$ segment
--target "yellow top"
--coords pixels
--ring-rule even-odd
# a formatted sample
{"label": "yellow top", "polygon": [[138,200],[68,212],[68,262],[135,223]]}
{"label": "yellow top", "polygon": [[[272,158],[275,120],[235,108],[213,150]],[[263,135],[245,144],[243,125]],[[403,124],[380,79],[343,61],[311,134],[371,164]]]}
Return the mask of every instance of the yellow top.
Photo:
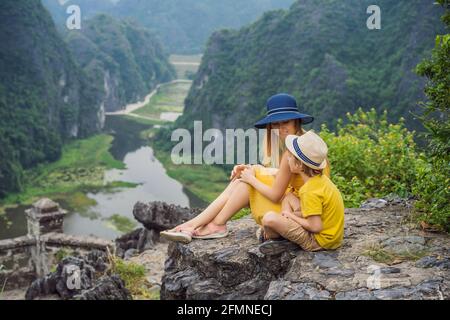
{"label": "yellow top", "polygon": [[340,191],[326,175],[319,175],[311,178],[302,186],[298,193],[300,199],[302,214],[304,218],[315,215],[320,215],[322,220],[323,228],[321,232],[314,234],[316,240],[321,247],[327,249],[336,249],[342,245],[344,233],[344,203]]}

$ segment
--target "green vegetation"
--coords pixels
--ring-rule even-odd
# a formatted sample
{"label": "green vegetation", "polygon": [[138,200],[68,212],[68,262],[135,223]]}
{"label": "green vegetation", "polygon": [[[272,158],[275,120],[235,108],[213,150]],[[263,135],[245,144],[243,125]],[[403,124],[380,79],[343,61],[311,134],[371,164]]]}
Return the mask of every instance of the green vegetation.
{"label": "green vegetation", "polygon": [[120,187],[133,187],[137,185],[125,182],[115,182],[105,185],[103,175],[105,170],[114,168],[123,170],[124,166],[122,162],[115,160],[109,152],[113,138],[112,136],[102,134],[83,140],[76,140],[64,146],[61,158],[55,162],[47,164],[42,164],[34,168],[27,171],[25,175],[23,192],[15,194],[10,194],[0,202],[1,205],[15,204],[19,203],[24,204],[29,204],[38,198],[43,197],[49,197],[56,200],[64,200],[70,207],[83,209],[89,207],[95,203],[84,195],[89,191],[93,192],[106,189],[110,190]]}
{"label": "green vegetation", "polygon": [[416,207],[422,219],[428,223],[444,226],[450,232],[450,76],[450,35],[448,31],[450,24],[450,3],[445,0],[438,1],[446,10],[442,19],[446,26],[447,34],[436,36],[436,44],[431,59],[425,60],[417,66],[417,72],[428,80],[425,90],[429,102],[423,104],[424,114],[420,119],[427,130],[425,137],[427,141],[425,160],[427,164],[418,172],[417,183],[414,191],[419,197]]}
{"label": "green vegetation", "polygon": [[417,212],[415,219],[434,226],[429,228],[450,230],[449,187],[449,160],[444,157],[445,153],[439,153],[434,157],[428,152],[420,152],[414,141],[414,133],[407,130],[401,120],[399,124],[388,124],[386,112],[379,116],[373,108],[369,113],[359,110],[353,115],[348,115],[348,123],[344,125],[342,120],[338,121],[337,132],[332,132],[324,125],[320,134],[329,146],[329,156],[332,172],[332,179],[342,193],[346,207],[357,207],[366,199],[372,197],[384,197],[391,194],[395,194],[405,197],[413,195],[418,200],[416,204]]}
{"label": "green vegetation", "polygon": [[126,288],[128,289],[135,300],[159,300],[159,293],[152,292],[149,287],[150,285],[146,279],[146,272],[145,267],[139,264],[132,262],[127,262],[115,256],[110,258],[111,266],[109,272],[114,274],[118,274],[125,283]]}
{"label": "green vegetation", "polygon": [[233,216],[231,220],[238,220],[242,218],[250,215],[251,213],[251,212],[250,208],[244,208],[240,210],[237,214]]}
{"label": "green vegetation", "polygon": [[10,192],[21,192],[26,176],[25,171],[40,163],[57,160],[60,156],[63,143],[74,136],[83,137],[99,131],[100,122],[98,115],[100,104],[97,92],[74,62],[65,44],[57,32],[50,16],[39,1],[16,0],[0,1],[0,29],[3,31],[0,35],[0,116],[0,199]]}
{"label": "green vegetation", "polygon": [[131,115],[122,115],[118,117],[120,117],[143,125],[150,126],[159,125],[163,125],[167,123],[167,121],[165,121],[157,119],[151,119],[133,116]]}
{"label": "green vegetation", "polygon": [[332,172],[332,178],[342,193],[347,207],[357,207],[366,199],[372,197],[382,197],[392,193],[402,196],[409,195],[416,180],[417,169],[423,165],[419,157],[413,137],[413,133],[404,128],[403,120],[397,124],[389,124],[387,120],[387,111],[380,115],[373,109],[367,113],[360,109],[353,115],[347,114],[348,123],[343,126],[343,121],[338,121],[337,132],[331,132],[324,124],[322,128],[321,135],[328,145]]}
{"label": "green vegetation", "polygon": [[77,62],[89,76],[91,81],[105,97],[107,111],[114,111],[129,103],[135,102],[140,97],[144,97],[160,83],[170,81],[175,75],[175,71],[168,61],[168,58],[159,42],[151,32],[130,22],[118,20],[102,13],[84,22],[83,28],[79,31],[70,31],[65,39]]}
{"label": "green vegetation", "polygon": [[158,90],[156,94],[152,97],[147,105],[139,109],[134,112],[135,114],[159,120],[162,112],[173,112],[182,113],[184,108],[184,100],[191,86],[191,83],[180,82],[182,83],[173,83],[162,85]]}
{"label": "green vegetation", "polygon": [[[196,196],[206,202],[211,202],[223,191],[229,182],[228,177],[222,168],[218,166],[200,165],[174,165],[171,160],[170,153],[167,148],[167,140],[155,140],[154,136],[160,130],[150,127],[156,123],[154,121],[130,116],[122,116],[122,120],[131,121],[143,125],[140,129],[140,138],[148,140],[155,152],[155,156],[163,165],[169,176],[175,179]],[[176,102],[182,105],[182,93],[186,94],[185,88],[176,84],[170,84],[162,88],[163,90],[154,97],[159,97],[154,103],[153,98],[148,105],[152,105],[162,101],[169,101],[169,104]],[[138,112],[142,111],[139,108]],[[173,98],[175,95],[176,99]]]}
{"label": "green vegetation", "polygon": [[197,53],[201,52],[210,34],[219,28],[228,27],[237,28],[256,19],[265,11],[278,8],[286,8],[295,0],[224,0],[220,1],[200,0],[145,0],[123,0],[119,1],[105,0],[83,0],[71,1],[63,7],[56,0],[42,0],[52,14],[59,29],[64,30],[65,22],[67,18],[66,9],[68,5],[75,3],[82,8],[83,17],[89,18],[100,12],[109,14],[119,18],[124,18],[136,21],[148,28],[154,30],[171,53]]}
{"label": "green vegetation", "polygon": [[416,251],[414,252],[408,251],[397,253],[392,252],[388,250],[382,248],[382,246],[378,244],[372,244],[362,253],[365,255],[373,259],[374,261],[390,265],[400,263],[404,261],[415,261],[420,259],[427,255],[427,251]]}
{"label": "green vegetation", "polygon": [[390,122],[396,122],[403,116],[408,129],[418,129],[420,124],[409,111],[418,112],[417,101],[423,97],[423,81],[413,70],[416,61],[429,55],[433,46],[433,38],[443,27],[437,22],[443,11],[431,1],[413,0],[403,0],[399,1],[381,0],[376,3],[382,8],[382,29],[373,31],[366,28],[366,8],[373,3],[369,0],[347,0],[343,1],[296,1],[288,11],[277,11],[267,12],[256,22],[239,30],[224,30],[214,33],[210,38],[193,86],[186,101],[184,114],[177,122],[176,127],[191,128],[194,120],[202,120],[204,129],[220,126],[222,128],[249,128],[266,113],[265,105],[268,98],[278,92],[288,92],[296,97],[302,111],[313,115],[317,119],[312,125],[318,130],[323,122],[334,130],[337,118],[343,118],[347,112],[353,113],[360,107],[367,111],[373,106],[378,112],[387,109]]}
{"label": "green vegetation", "polygon": [[176,165],[172,163],[170,153],[160,148],[158,144],[152,143],[157,159],[163,164],[169,176],[180,182],[185,187],[196,196],[206,202],[211,202],[225,189],[229,182],[228,176],[221,167],[210,165]]}
{"label": "green vegetation", "polygon": [[136,227],[137,225],[135,221],[119,214],[115,214],[113,215],[107,219],[108,225],[114,229],[124,234],[133,231]]}
{"label": "green vegetation", "polygon": [[56,264],[57,264],[63,260],[65,258],[72,255],[73,253],[63,248],[61,249],[59,249],[55,254]]}

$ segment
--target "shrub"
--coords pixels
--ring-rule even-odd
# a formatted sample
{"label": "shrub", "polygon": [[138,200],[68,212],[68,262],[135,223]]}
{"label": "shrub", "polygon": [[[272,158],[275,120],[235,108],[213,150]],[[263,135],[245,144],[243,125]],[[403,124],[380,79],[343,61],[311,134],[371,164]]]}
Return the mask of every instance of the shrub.
{"label": "shrub", "polygon": [[404,126],[403,119],[397,124],[388,124],[386,111],[380,115],[373,109],[367,112],[360,109],[354,115],[347,114],[348,121],[345,125],[341,118],[338,122],[336,133],[332,132],[324,125],[322,128],[321,135],[328,145],[333,180],[341,191],[343,195],[346,207],[357,207],[366,199],[370,197],[382,197],[392,193],[407,197],[412,191],[412,187],[416,179],[417,168],[422,166],[422,162],[416,149],[413,132],[409,132]]}

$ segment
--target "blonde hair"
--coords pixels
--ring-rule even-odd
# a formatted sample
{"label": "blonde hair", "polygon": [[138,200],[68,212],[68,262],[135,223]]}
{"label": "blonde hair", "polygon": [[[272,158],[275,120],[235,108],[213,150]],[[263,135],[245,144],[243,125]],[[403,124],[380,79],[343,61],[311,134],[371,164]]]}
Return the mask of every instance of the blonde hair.
{"label": "blonde hair", "polygon": [[314,169],[308,166],[304,163],[296,159],[301,165],[301,170],[309,177],[313,177],[318,175],[322,175],[323,173],[323,169]]}
{"label": "blonde hair", "polygon": [[[262,153],[262,164],[264,167],[279,168],[282,155],[287,149],[284,142],[272,129],[272,125],[269,123],[266,128],[266,133],[264,137],[263,142],[261,149]],[[302,127],[300,119],[295,119],[296,132],[295,135],[302,136],[305,132]],[[272,150],[272,146],[278,147],[277,150]]]}
{"label": "blonde hair", "polygon": [[[323,175],[324,173],[324,169],[315,169],[308,166],[293,155],[291,155],[295,162],[294,163],[297,168],[304,173],[309,177],[313,177],[319,175]],[[328,158],[326,158],[327,166],[330,166]]]}

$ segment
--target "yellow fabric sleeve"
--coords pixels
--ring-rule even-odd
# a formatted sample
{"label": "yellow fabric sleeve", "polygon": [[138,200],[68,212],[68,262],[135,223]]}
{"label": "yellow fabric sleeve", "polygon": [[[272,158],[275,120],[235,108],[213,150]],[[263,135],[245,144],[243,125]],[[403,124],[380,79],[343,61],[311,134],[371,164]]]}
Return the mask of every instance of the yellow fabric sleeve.
{"label": "yellow fabric sleeve", "polygon": [[302,193],[301,197],[300,198],[303,217],[306,218],[309,216],[318,215],[322,215],[323,210],[322,201],[319,195],[318,196],[315,192],[309,191]]}

